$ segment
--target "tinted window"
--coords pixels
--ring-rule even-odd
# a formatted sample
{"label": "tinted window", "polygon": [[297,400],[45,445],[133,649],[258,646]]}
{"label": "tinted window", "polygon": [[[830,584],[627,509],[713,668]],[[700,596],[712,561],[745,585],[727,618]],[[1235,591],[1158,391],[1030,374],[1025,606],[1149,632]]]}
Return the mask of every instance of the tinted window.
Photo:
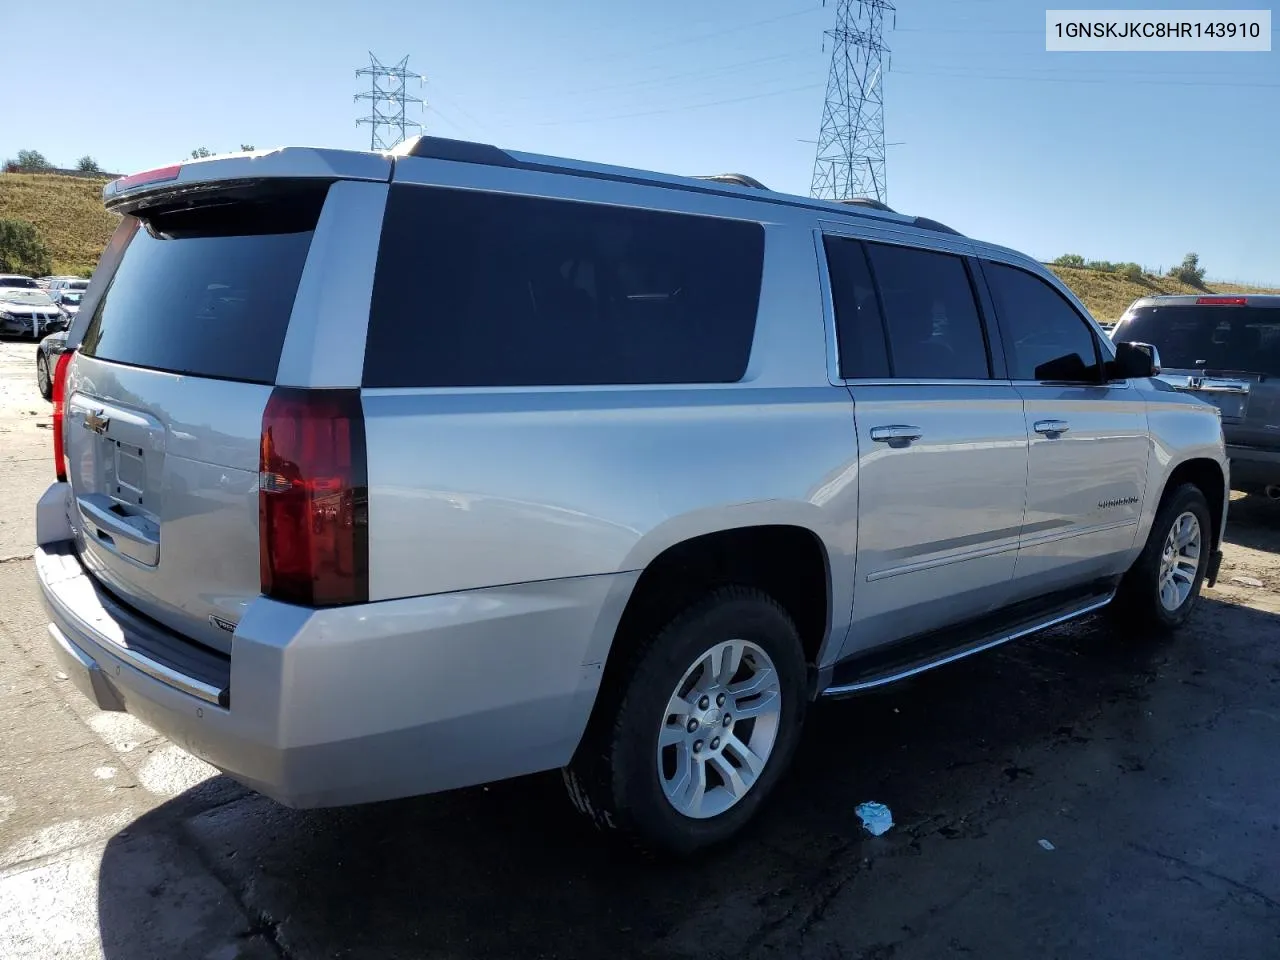
{"label": "tinted window", "polygon": [[1167,368],[1226,372],[1231,371],[1280,376],[1280,308],[1184,305],[1186,306],[1140,307],[1124,319],[1113,334],[1115,341],[1136,341],[1154,344],[1160,353],[1162,365]]}
{"label": "tinted window", "polygon": [[0,287],[11,288],[23,288],[27,289],[34,288],[38,289],[40,285],[31,279],[16,277],[10,277],[8,278],[0,278]]}
{"label": "tinted window", "polygon": [[826,251],[835,316],[841,376],[845,378],[882,378],[890,375],[884,329],[876,294],[861,241],[827,236],[824,241]]}
{"label": "tinted window", "polygon": [[868,253],[885,312],[893,373],[896,378],[923,379],[988,379],[989,367],[986,344],[968,272],[962,257],[898,246],[867,244]]}
{"label": "tinted window", "polygon": [[1097,382],[1101,379],[1094,335],[1079,312],[1049,284],[1028,272],[1002,264],[984,262],[984,270],[1004,339],[1010,378],[1016,380],[1037,380]]}
{"label": "tinted window", "polygon": [[[590,204],[412,186],[394,186],[385,216],[372,304],[363,383],[373,387],[622,384],[738,381],[745,372],[753,339],[763,260],[763,229],[757,224]],[[410,282],[420,295],[406,299],[405,282]]]}
{"label": "tinted window", "polygon": [[274,382],[295,294],[323,199],[323,189],[313,188],[259,199],[246,199],[151,216],[134,235],[86,331],[82,349],[86,355],[127,364],[197,376],[267,383]]}

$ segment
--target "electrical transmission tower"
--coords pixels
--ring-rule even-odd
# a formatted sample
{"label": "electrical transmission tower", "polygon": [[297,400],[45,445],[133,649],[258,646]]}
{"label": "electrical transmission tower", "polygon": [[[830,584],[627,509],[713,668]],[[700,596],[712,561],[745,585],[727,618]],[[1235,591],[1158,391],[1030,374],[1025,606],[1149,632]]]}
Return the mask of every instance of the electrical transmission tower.
{"label": "electrical transmission tower", "polygon": [[356,70],[357,77],[369,77],[369,91],[355,94],[355,101],[369,100],[370,115],[356,119],[357,126],[368,124],[371,128],[371,150],[390,150],[408,137],[410,128],[421,129],[421,123],[407,118],[407,109],[410,104],[423,105],[424,101],[408,93],[408,81],[413,80],[421,82],[424,78],[408,69],[408,55],[391,67],[382,64],[377,57],[370,53],[370,66]]}
{"label": "electrical transmission tower", "polygon": [[841,200],[864,196],[887,204],[887,196],[882,77],[889,66],[889,50],[883,39],[885,15],[896,17],[894,4],[888,0],[836,0],[836,27],[825,33],[834,43],[810,194],[817,198]]}

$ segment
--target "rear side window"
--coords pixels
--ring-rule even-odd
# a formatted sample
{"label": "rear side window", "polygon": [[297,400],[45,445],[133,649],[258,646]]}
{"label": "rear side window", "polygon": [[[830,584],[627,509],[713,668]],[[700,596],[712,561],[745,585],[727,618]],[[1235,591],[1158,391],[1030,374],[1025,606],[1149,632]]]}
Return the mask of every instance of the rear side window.
{"label": "rear side window", "polygon": [[1113,339],[1117,341],[1135,341],[1153,344],[1160,353],[1162,365],[1169,369],[1201,370],[1207,372],[1242,372],[1280,376],[1280,308],[1202,305],[1178,305],[1140,307],[1129,314],[1114,331]]}
{"label": "rear side window", "polygon": [[1095,337],[1086,321],[1062,295],[1042,279],[1015,267],[984,261],[983,267],[1002,332],[1011,380],[1098,383],[1101,377]]}
{"label": "rear side window", "polygon": [[402,185],[390,188],[372,300],[364,374],[366,387],[458,387],[735,382],[745,374],[753,339],[763,263],[763,229],[759,224],[575,202]]}
{"label": "rear side window", "polygon": [[932,251],[869,242],[867,249],[874,277],[880,291],[889,339],[893,374],[896,378],[919,379],[989,379],[990,371],[987,346],[966,264],[961,257]]}
{"label": "rear side window", "polygon": [[835,317],[841,378],[860,379],[889,378],[890,372],[884,327],[875,289],[861,242],[851,239],[829,236],[824,239]]}
{"label": "rear side window", "polygon": [[191,209],[142,212],[143,223],[130,242],[87,328],[82,347],[83,354],[125,364],[194,376],[273,384],[294,300],[326,188],[310,185],[298,188],[275,186],[270,195],[236,194],[215,198]]}

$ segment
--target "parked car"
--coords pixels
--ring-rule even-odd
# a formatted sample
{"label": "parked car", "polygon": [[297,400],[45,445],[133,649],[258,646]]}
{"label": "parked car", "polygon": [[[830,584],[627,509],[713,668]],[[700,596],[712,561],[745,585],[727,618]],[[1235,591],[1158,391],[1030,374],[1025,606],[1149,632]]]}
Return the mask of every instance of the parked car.
{"label": "parked car", "polygon": [[1115,328],[1116,339],[1142,339],[1157,346],[1163,362],[1162,379],[1175,388],[1215,405],[1221,413],[1233,489],[1280,499],[1280,295],[1151,296],[1134,301]]}
{"label": "parked car", "polygon": [[61,307],[65,314],[70,318],[74,318],[78,311],[84,295],[84,290],[62,289],[51,297],[57,305]]}
{"label": "parked car", "polygon": [[47,401],[52,400],[52,379],[58,356],[66,351],[68,330],[65,328],[41,338],[37,349],[36,364],[37,386],[43,398]]}
{"label": "parked car", "polygon": [[55,296],[60,294],[65,291],[73,291],[82,293],[87,289],[89,281],[83,278],[69,277],[61,277],[51,279],[47,288],[49,293]]}
{"label": "parked car", "polygon": [[0,274],[0,291],[8,289],[40,289],[39,284],[32,278],[23,275],[7,274]]}
{"label": "parked car", "polygon": [[42,334],[51,330],[64,329],[69,316],[45,292],[37,288],[13,287],[0,287],[0,333],[37,338]]}
{"label": "parked car", "polygon": [[[229,775],[291,806],[324,806],[390,799],[563,767],[571,799],[593,823],[660,851],[685,853],[735,835],[783,777],[813,699],[858,694],[1105,607],[1141,632],[1176,629],[1216,577],[1229,496],[1219,411],[1158,381],[1152,348],[1108,340],[1070,291],[1032,258],[887,209],[787,196],[723,178],[689,179],[419,137],[390,155],[288,148],[264,156],[219,158],[128,177],[105,187],[106,207],[124,215],[54,376],[56,480],[38,505],[35,565],[60,668],[102,709],[128,710]],[[403,277],[430,293],[405,306]]]}

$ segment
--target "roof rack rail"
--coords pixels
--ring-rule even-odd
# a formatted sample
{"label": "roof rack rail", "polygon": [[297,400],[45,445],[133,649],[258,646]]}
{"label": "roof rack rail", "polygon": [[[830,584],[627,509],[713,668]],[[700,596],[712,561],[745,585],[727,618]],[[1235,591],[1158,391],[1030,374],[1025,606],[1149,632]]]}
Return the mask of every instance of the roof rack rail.
{"label": "roof rack rail", "polygon": [[886,204],[876,199],[863,197],[839,199],[837,202],[848,205],[856,205],[865,206],[886,212],[896,213],[897,212]]}
{"label": "roof rack rail", "polygon": [[[757,180],[743,174],[727,173],[709,176],[684,177],[507,151],[492,145],[423,135],[419,135],[405,140],[390,152],[392,156],[431,159],[563,174],[623,182],[654,185],[674,189],[728,195],[721,185],[744,187],[764,193],[761,201],[830,212],[833,201],[774,193]],[[852,198],[839,203],[846,207],[862,207],[867,211],[865,215],[876,220],[961,236],[958,231],[930,219],[903,214],[872,198]],[[879,213],[887,213],[891,217],[880,217]]]}
{"label": "roof rack rail", "polygon": [[726,173],[722,174],[692,177],[695,179],[737,185],[754,189],[767,190],[769,189],[759,181],[746,175],[737,173]]}

